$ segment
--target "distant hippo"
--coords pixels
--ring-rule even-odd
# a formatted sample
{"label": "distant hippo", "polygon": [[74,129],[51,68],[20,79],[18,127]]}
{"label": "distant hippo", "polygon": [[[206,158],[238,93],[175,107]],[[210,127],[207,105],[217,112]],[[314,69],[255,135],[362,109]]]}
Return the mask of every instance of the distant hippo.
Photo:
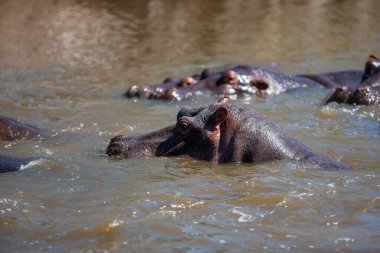
{"label": "distant hippo", "polygon": [[290,75],[277,73],[252,65],[227,65],[227,66],[215,68],[206,68],[199,75],[197,74],[190,77],[178,78],[167,78],[160,84],[145,86],[139,86],[135,85],[129,88],[125,94],[128,98],[137,97],[150,99],[179,100],[201,95],[208,96],[222,95],[247,96],[255,95],[260,96],[276,95],[289,90],[313,86],[323,86],[329,88],[335,88],[340,87],[344,84],[356,84],[363,75],[363,71],[352,70],[312,75]]}
{"label": "distant hippo", "polygon": [[342,103],[360,105],[380,105],[380,59],[374,55],[370,55],[367,60],[365,64],[364,71],[360,82],[357,82],[355,86],[348,85],[335,89],[327,98],[325,102],[326,105],[331,102]]}
{"label": "distant hippo", "polygon": [[160,156],[179,156],[183,155],[216,163],[243,162],[257,162],[287,159],[301,161],[314,165],[320,168],[331,170],[339,170],[351,167],[350,165],[320,156],[301,143],[284,132],[271,122],[256,112],[230,105],[229,99],[225,98],[217,103],[198,108],[184,108],[179,111],[176,124],[164,128],[138,137],[131,137],[120,135],[112,138],[105,153],[110,156],[133,157]]}

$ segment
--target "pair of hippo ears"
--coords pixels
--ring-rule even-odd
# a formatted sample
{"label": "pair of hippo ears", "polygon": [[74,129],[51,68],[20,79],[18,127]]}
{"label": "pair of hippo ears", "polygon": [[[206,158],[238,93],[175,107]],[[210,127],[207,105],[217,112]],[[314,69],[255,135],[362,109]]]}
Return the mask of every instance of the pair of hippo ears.
{"label": "pair of hippo ears", "polygon": [[[185,107],[178,112],[177,117],[177,121],[182,117],[184,116],[193,117],[198,114],[198,113],[206,108],[206,107],[195,108]],[[231,104],[231,101],[229,97],[227,96],[224,97],[218,100],[218,103],[223,105],[224,104]]]}

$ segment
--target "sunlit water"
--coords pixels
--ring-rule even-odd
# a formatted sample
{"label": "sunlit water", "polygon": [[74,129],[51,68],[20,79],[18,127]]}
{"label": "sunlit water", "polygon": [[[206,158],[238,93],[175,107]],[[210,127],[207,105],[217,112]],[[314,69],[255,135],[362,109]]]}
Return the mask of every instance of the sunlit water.
{"label": "sunlit water", "polygon": [[183,105],[198,106],[214,102],[215,98],[200,98],[196,101],[168,104],[159,101],[127,100],[122,95],[129,85],[157,83],[167,76],[182,76],[198,72],[205,66],[215,66],[227,63],[254,63],[288,73],[311,73],[361,68],[370,53],[380,54],[380,5],[378,1],[231,1],[132,1],[128,3],[93,1],[8,1],[0,2],[0,102],[1,114],[48,129],[62,131],[61,138],[38,141],[0,142],[0,154],[21,157],[36,157],[35,161],[19,172],[0,174],[0,252],[223,252],[276,252],[335,251],[348,252],[380,250],[380,160],[379,127],[380,109],[376,107],[355,107],[332,104],[324,107],[321,102],[330,91],[320,88],[305,89],[264,99],[239,100],[234,103],[263,113],[292,135],[319,153],[353,164],[354,169],[340,172],[313,170],[295,162],[281,161],[258,164],[234,164],[218,165],[186,158],[109,159],[103,153],[109,139],[116,134],[141,134],[173,123],[177,112]]}

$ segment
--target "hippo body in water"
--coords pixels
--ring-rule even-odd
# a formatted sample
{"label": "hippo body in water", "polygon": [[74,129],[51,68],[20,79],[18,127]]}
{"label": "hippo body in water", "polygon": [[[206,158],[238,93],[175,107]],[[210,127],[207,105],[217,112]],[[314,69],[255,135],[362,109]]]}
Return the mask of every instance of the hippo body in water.
{"label": "hippo body in water", "polygon": [[0,155],[0,173],[16,171],[20,170],[24,166],[25,166],[31,162],[32,161],[37,159],[33,158],[17,158],[6,156],[4,156]]}
{"label": "hippo body in water", "polygon": [[225,99],[217,103],[198,108],[184,108],[177,114],[177,123],[168,127],[137,137],[131,137],[120,135],[113,138],[107,148],[106,153],[110,156],[135,157],[158,156],[179,156],[183,155],[216,163],[243,162],[258,162],[287,159],[301,161],[329,170],[338,170],[351,167],[348,165],[331,159],[327,157],[322,157],[313,152],[307,147],[281,130],[274,124],[258,113],[226,103],[230,99]]}
{"label": "hippo body in water", "polygon": [[1,116],[0,117],[0,141],[10,141],[26,139],[36,139],[42,135],[46,135],[50,132],[47,130],[41,129],[31,125],[24,123],[18,121],[7,117]]}
{"label": "hippo body in water", "polygon": [[248,95],[250,96],[255,95],[259,96],[276,95],[289,90],[300,88],[315,86],[323,86],[329,88],[333,88],[342,87],[341,83],[353,85],[360,81],[363,71],[344,71],[313,75],[290,75],[278,73],[263,69],[253,65],[229,65],[224,67],[214,68],[207,68],[202,71],[200,75],[195,75],[188,77],[178,79],[172,78],[166,78],[163,83],[149,86],[139,86],[135,85],[129,88],[125,94],[128,98],[139,97],[151,99],[180,100],[201,95],[209,96],[218,95],[240,96]]}
{"label": "hippo body in water", "polygon": [[365,63],[364,72],[360,81],[355,84],[354,86],[350,85],[346,85],[342,87],[337,88],[326,98],[325,104],[332,102],[341,103],[360,105],[380,105],[380,59],[374,55],[370,55]]}
{"label": "hippo body in water", "polygon": [[[4,116],[0,116],[0,141],[7,141],[28,140],[32,140],[47,136],[53,136],[54,132],[46,130],[24,123],[18,121]],[[19,158],[4,156],[0,155],[0,173],[4,172],[8,172],[20,170],[24,166],[31,162],[37,158]]]}

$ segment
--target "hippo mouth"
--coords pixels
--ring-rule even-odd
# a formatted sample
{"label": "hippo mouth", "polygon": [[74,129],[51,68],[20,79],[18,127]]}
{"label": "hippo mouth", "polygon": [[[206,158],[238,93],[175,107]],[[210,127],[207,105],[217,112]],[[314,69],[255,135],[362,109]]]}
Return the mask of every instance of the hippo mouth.
{"label": "hippo mouth", "polygon": [[159,145],[156,150],[155,153],[156,156],[177,156],[182,154],[183,152],[183,150],[186,145],[185,139],[177,136],[172,136],[160,144]]}

